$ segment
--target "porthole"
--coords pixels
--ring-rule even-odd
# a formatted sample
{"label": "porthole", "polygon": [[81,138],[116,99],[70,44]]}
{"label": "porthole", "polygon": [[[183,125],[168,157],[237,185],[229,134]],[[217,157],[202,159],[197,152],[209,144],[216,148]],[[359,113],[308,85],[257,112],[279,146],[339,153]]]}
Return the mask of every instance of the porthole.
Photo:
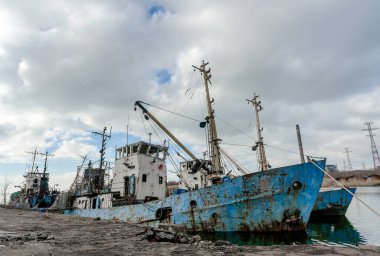
{"label": "porthole", "polygon": [[195,200],[191,200],[190,203],[190,207],[192,208],[196,208],[197,206],[197,202]]}
{"label": "porthole", "polygon": [[301,188],[302,186],[302,185],[299,181],[295,181],[292,186],[294,190],[297,190]]}

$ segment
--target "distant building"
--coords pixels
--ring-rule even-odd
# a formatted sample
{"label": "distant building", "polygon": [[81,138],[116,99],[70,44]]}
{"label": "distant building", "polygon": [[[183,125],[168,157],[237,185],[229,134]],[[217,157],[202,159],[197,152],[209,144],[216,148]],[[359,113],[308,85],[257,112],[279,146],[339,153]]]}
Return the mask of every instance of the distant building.
{"label": "distant building", "polygon": [[[380,171],[379,169],[377,170],[360,170],[352,171],[338,172],[334,172],[330,175],[333,177],[343,185],[349,187],[372,186],[379,186],[380,184]],[[322,187],[334,186],[338,186],[331,179],[325,176]]]}

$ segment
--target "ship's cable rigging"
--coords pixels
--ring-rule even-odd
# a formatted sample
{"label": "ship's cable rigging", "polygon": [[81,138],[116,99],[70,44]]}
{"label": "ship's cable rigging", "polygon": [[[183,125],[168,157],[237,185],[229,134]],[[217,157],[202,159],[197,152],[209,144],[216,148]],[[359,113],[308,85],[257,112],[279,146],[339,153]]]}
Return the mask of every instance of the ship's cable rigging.
{"label": "ship's cable rigging", "polygon": [[[277,147],[264,143],[265,146],[279,150],[288,152],[289,153],[296,154],[294,155],[299,155],[299,153],[289,150],[282,148]],[[252,145],[240,144],[224,142],[219,143],[222,144],[234,146],[249,147],[253,147]]]}
{"label": "ship's cable rigging", "polygon": [[[176,100],[176,103],[172,109],[180,109],[177,112],[181,113],[184,108],[188,105],[188,103],[192,98],[194,94],[194,90],[192,96],[188,98],[186,102],[181,106],[179,106],[182,101],[182,98],[189,96],[188,92],[192,90],[192,87],[189,85],[192,83],[194,76],[194,72],[189,71],[191,72],[191,77],[186,86],[186,88],[187,88],[185,92],[181,97],[180,99]],[[174,118],[169,119],[170,115],[168,115],[161,121],[166,125],[164,126],[168,126],[174,119]],[[199,78],[198,79],[199,81]]]}
{"label": "ship's cable rigging", "polygon": [[324,170],[315,163],[314,160],[313,160],[308,157],[310,162],[314,165],[326,175],[341,187],[345,190],[351,195],[354,197],[365,206],[379,217],[380,217],[380,215],[377,211],[372,208],[366,203],[363,201],[357,196],[353,193],[337,180],[331,176],[328,172]]}
{"label": "ship's cable rigging", "polygon": [[144,118],[142,112],[140,112],[140,114],[144,128],[147,138],[148,141],[149,139],[149,138],[147,130],[145,124]]}
{"label": "ship's cable rigging", "polygon": [[[163,141],[169,141],[169,138],[165,136],[160,129],[159,128],[157,132],[157,130],[154,126],[155,124],[150,121],[150,118],[148,122],[149,123],[154,132],[159,139]],[[180,147],[179,147],[175,144],[173,144],[172,147],[174,149],[169,148],[169,150],[175,151],[175,153],[179,154],[177,150],[181,151]],[[158,131],[160,131],[161,133],[161,135],[160,135]]]}
{"label": "ship's cable rigging", "polygon": [[168,112],[172,114],[180,116],[187,119],[195,121],[200,123],[201,121],[191,117],[183,115],[179,113],[176,113],[176,112],[165,109],[151,104],[143,102],[140,103],[153,107],[154,108],[155,108],[159,109],[163,111]]}
{"label": "ship's cable rigging", "polygon": [[[162,138],[155,128],[154,129],[154,125],[150,120],[149,118],[148,120],[147,120],[153,131],[159,139],[159,140],[164,141],[164,139],[162,139],[165,138],[168,140],[168,138],[163,135],[163,138]],[[145,125],[145,118],[144,120],[143,115],[141,111],[140,113],[144,127],[147,137],[148,137],[148,133]],[[172,147],[177,147],[178,150],[178,148],[174,143]],[[169,150],[171,150],[170,147]],[[159,130],[160,132],[160,129]]]}
{"label": "ship's cable rigging", "polygon": [[[171,157],[174,162],[174,160],[173,156],[175,157],[177,162],[181,162],[182,161],[178,159],[177,156],[182,156],[180,157],[184,159],[182,160],[188,161],[181,155],[185,154],[186,156],[186,152],[183,151],[178,145],[174,143],[169,148],[169,154]],[[160,129],[156,129],[157,125],[154,123],[150,121],[150,119],[149,118],[148,122],[151,126],[153,130],[157,136],[160,140],[164,141],[164,138],[166,141],[170,141],[170,138],[163,133]],[[172,164],[174,165],[173,162]],[[174,154],[173,152],[174,150]],[[179,169],[178,167],[177,169]]]}
{"label": "ship's cable rigging", "polygon": [[252,139],[256,139],[251,136],[247,134],[238,128],[230,124],[226,121],[222,119],[218,116],[216,116],[217,119],[223,122],[232,128],[238,131],[242,134]]}
{"label": "ship's cable rigging", "polygon": [[[182,115],[175,112],[164,109],[153,105],[148,103],[142,102],[140,103],[145,104],[154,107],[159,108],[165,111],[171,112],[172,113],[197,122],[202,123],[202,121],[198,120],[197,119]],[[153,128],[153,126],[157,127],[157,126],[153,121],[153,124],[149,118],[147,120],[148,122],[151,126],[155,133],[159,138],[163,140],[162,137],[159,136],[157,130]],[[173,144],[176,149],[186,154],[182,149],[175,144]],[[166,137],[168,141],[169,138],[160,130],[162,129],[158,129],[158,132],[159,130],[165,139]],[[144,123],[144,127],[147,134],[147,131],[145,125],[145,121],[143,118],[142,120]]]}
{"label": "ship's cable rigging", "polygon": [[[229,126],[237,131],[238,131],[242,134],[248,137],[249,138],[254,139],[256,138],[254,138],[243,131],[217,116],[216,117],[217,119],[223,122]],[[269,145],[265,143],[263,145],[268,147],[283,151],[294,154],[299,155],[299,153],[289,150],[273,146]],[[241,146],[252,147],[254,146],[248,145],[237,144],[231,143],[221,142],[221,144],[236,146]]]}

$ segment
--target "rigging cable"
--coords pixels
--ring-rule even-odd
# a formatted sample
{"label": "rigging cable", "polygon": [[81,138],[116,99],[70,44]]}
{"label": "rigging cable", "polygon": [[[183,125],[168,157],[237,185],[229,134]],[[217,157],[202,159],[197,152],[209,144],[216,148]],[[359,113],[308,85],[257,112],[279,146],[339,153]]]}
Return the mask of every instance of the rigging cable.
{"label": "rigging cable", "polygon": [[[158,127],[158,125],[154,123],[152,123],[151,119],[148,119],[148,122],[151,127],[159,139],[163,141],[164,139],[162,138],[167,138],[165,139],[169,141],[169,137],[165,134],[163,133],[161,129],[158,129],[158,131],[162,132],[160,137],[159,132],[158,133],[156,128],[155,130],[154,126]],[[174,147],[178,149],[180,148],[175,144],[174,143],[172,147]],[[147,132],[145,126],[145,122],[144,124],[144,127],[147,134]]]}
{"label": "rigging cable", "polygon": [[[186,97],[187,94],[191,89],[190,85],[193,80],[194,76],[194,72],[188,71],[191,72],[191,77],[186,86],[186,88],[188,88],[185,92],[181,97],[181,98],[176,101],[178,103],[171,109],[178,109],[180,110],[177,112],[181,113],[183,109],[187,106],[188,102],[192,99],[192,97],[188,98],[185,104],[183,104],[179,109],[179,104],[183,101],[181,99]],[[165,123],[167,127],[174,119],[174,118],[169,119],[170,116],[168,115],[163,122],[164,123]]]}
{"label": "rigging cable", "polygon": [[300,154],[293,151],[277,147],[269,145],[264,143],[263,145],[265,145],[265,146],[280,150],[290,153],[298,155]]}
{"label": "rigging cable", "polygon": [[230,173],[228,172],[233,171],[236,175],[237,171],[236,169],[233,165],[223,154],[221,158],[221,159],[224,164],[224,167],[227,168],[227,172],[225,169],[225,173]]}
{"label": "rigging cable", "polygon": [[219,117],[217,115],[216,117],[217,119],[223,122],[232,128],[238,131],[244,135],[245,135],[250,138],[252,139],[256,139],[251,136],[247,134],[238,128],[230,124],[226,121],[225,121]]}
{"label": "rigging cable", "polygon": [[363,201],[356,195],[349,190],[342,184],[334,178],[327,172],[317,165],[314,160],[309,158],[310,162],[323,172],[326,175],[331,179],[336,182],[339,186],[346,190],[348,193],[354,197],[360,202],[373,212],[379,217],[380,217],[380,214]]}
{"label": "rigging cable", "polygon": [[147,130],[145,124],[144,118],[141,110],[140,112],[139,110],[140,114],[144,128],[147,138],[148,141],[149,139],[149,138]]}
{"label": "rigging cable", "polygon": [[172,111],[168,110],[162,108],[148,103],[142,102],[140,103],[142,103],[149,106],[160,109],[160,110],[168,112],[182,117],[198,122],[203,122],[194,118],[183,115]]}
{"label": "rigging cable", "polygon": [[[265,143],[262,145],[264,145],[268,147],[284,151],[286,151],[286,152],[298,155],[300,154],[293,151],[282,148],[277,147],[269,145]],[[253,146],[251,145],[241,144],[231,143],[221,142],[220,144],[230,145],[234,146],[251,147]]]}

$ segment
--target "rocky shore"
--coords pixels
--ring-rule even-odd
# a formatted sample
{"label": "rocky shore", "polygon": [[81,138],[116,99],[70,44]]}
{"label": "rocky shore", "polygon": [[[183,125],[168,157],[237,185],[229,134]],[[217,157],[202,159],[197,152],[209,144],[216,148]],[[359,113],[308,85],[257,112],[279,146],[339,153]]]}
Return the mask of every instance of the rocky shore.
{"label": "rocky shore", "polygon": [[51,213],[44,213],[0,208],[0,255],[200,255],[204,256],[209,255],[282,255],[286,254],[301,255],[357,255],[361,254],[372,255],[380,255],[380,247],[366,246],[356,248],[336,247],[331,247],[319,245],[260,246],[241,246],[233,245],[226,241],[202,241],[200,237],[188,235],[179,230],[165,229],[153,229],[140,225],[124,223],[116,220],[112,221],[75,217]]}

